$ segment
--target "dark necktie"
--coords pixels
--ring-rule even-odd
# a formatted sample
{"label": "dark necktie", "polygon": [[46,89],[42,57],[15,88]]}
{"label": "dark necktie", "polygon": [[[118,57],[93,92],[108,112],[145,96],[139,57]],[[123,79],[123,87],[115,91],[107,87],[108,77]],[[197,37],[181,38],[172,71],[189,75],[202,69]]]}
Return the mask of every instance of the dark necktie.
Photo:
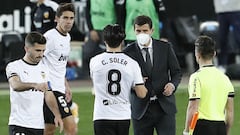
{"label": "dark necktie", "polygon": [[146,52],[145,59],[147,70],[148,73],[151,73],[152,68],[152,64],[150,56],[148,49],[149,48],[144,48],[142,49]]}

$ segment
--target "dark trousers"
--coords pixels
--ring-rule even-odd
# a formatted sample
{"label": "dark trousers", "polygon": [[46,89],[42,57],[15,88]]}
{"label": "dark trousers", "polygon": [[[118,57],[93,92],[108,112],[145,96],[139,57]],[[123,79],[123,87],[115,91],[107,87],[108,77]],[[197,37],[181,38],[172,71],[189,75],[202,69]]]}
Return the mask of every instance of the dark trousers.
{"label": "dark trousers", "polygon": [[156,130],[158,135],[175,135],[176,133],[176,125],[175,114],[166,114],[162,109],[157,101],[156,101],[152,103],[151,102],[147,110],[142,119],[138,120],[134,119],[132,119],[134,132],[134,135],[153,135],[154,129]]}
{"label": "dark trousers", "polygon": [[193,134],[194,135],[226,135],[226,129],[225,122],[223,121],[214,121],[202,120],[198,120],[194,131]]}
{"label": "dark trousers", "polygon": [[97,135],[129,135],[130,120],[95,120],[94,123],[94,134]]}
{"label": "dark trousers", "polygon": [[238,12],[230,12],[222,13],[218,14],[219,29],[218,34],[218,40],[217,44],[218,44],[220,48],[220,52],[218,55],[218,59],[219,65],[227,65],[228,63],[228,58],[230,52],[231,54],[231,51],[236,51],[236,47],[232,47],[228,45],[229,41],[229,33],[230,25],[233,29],[233,32],[234,38],[233,38],[236,42],[238,46],[237,46],[239,49],[240,45],[240,11]]}

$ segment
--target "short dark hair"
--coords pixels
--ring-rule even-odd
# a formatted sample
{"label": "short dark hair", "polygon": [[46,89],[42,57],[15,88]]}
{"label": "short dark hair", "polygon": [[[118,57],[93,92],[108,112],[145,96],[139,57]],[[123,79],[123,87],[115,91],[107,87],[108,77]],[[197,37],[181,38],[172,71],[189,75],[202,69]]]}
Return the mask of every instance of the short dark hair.
{"label": "short dark hair", "polygon": [[140,25],[141,26],[145,24],[148,24],[151,29],[152,29],[152,22],[151,18],[145,15],[139,15],[141,16],[137,16],[134,21],[134,28],[135,30],[135,25]]}
{"label": "short dark hair", "polygon": [[210,37],[205,35],[201,36],[199,36],[195,42],[195,47],[196,51],[200,54],[202,58],[206,60],[211,59],[214,57],[215,51],[216,47],[215,49],[216,44],[214,40]]}
{"label": "short dark hair", "polygon": [[63,12],[68,11],[70,11],[74,13],[75,15],[75,9],[73,4],[71,3],[63,3],[59,4],[59,8],[58,6],[56,13],[56,16],[59,17],[61,16]]}
{"label": "short dark hair", "polygon": [[46,42],[46,38],[40,33],[35,31],[33,32],[28,33],[25,39],[25,45],[35,46],[34,45],[35,43],[42,44],[44,44],[45,46]]}
{"label": "short dark hair", "polygon": [[119,25],[117,24],[112,24],[114,25],[109,25],[105,26],[105,28],[103,30],[103,35],[104,41],[110,46],[108,47],[117,48],[125,38],[126,36],[124,29]]}

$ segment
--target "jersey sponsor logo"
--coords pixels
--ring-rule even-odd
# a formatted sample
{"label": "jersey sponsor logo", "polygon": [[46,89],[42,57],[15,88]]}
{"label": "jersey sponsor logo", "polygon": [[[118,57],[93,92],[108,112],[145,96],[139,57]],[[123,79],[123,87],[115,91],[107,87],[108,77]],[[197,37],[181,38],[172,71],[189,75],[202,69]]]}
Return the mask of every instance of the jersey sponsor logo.
{"label": "jersey sponsor logo", "polygon": [[24,74],[28,75],[28,72],[27,71],[23,71],[24,73]]}
{"label": "jersey sponsor logo", "polygon": [[67,61],[68,60],[68,56],[63,56],[63,54],[61,54],[60,59],[59,57],[58,61]]}
{"label": "jersey sponsor logo", "polygon": [[196,97],[197,95],[196,96],[197,88],[197,81],[198,81],[196,77],[194,80],[194,85],[193,83],[194,87],[193,90],[192,97]]}
{"label": "jersey sponsor logo", "polygon": [[129,104],[129,102],[127,101],[122,101],[114,100],[116,99],[110,100],[105,99],[102,101],[103,105],[108,106],[106,105],[111,105],[124,104]]}
{"label": "jersey sponsor logo", "polygon": [[108,100],[103,100],[103,105],[109,105]]}

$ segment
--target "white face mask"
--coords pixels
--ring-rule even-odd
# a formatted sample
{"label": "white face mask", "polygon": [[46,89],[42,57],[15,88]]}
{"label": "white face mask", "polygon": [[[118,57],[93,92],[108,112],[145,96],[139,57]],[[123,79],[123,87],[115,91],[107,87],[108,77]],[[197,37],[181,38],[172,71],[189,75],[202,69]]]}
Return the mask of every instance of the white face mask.
{"label": "white face mask", "polygon": [[148,43],[150,39],[150,35],[149,34],[141,33],[137,35],[136,36],[138,44],[143,45],[147,44]]}

